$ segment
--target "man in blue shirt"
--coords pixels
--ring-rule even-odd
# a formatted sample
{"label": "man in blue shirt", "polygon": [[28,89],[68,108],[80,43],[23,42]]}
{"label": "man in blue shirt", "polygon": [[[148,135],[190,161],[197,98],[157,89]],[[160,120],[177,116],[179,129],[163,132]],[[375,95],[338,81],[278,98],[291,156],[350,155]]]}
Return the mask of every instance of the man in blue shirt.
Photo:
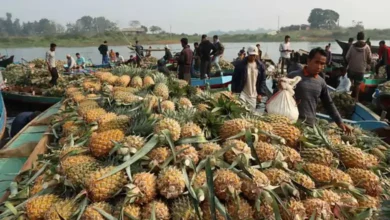
{"label": "man in blue shirt", "polygon": [[81,54],[77,53],[76,52],[77,61],[76,59],[77,68],[82,69],[86,68],[85,67],[85,58],[79,55]]}
{"label": "man in blue shirt", "polygon": [[23,112],[17,115],[13,121],[11,127],[10,136],[11,138],[15,136],[20,131],[30,122],[40,114],[42,112],[37,111],[35,112]]}

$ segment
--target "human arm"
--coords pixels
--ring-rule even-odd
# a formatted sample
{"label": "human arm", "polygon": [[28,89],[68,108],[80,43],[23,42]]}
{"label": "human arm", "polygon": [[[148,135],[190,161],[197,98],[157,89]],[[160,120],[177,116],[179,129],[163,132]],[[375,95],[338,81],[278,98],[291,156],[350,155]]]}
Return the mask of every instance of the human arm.
{"label": "human arm", "polygon": [[263,64],[262,63],[258,63],[258,65],[260,65],[258,69],[260,69],[259,70],[257,78],[256,85],[257,94],[261,96],[266,95],[267,88],[266,85],[266,77],[265,68]]}
{"label": "human arm", "polygon": [[239,61],[236,66],[235,65],[234,71],[232,76],[231,89],[233,93],[241,93],[241,92],[239,88],[241,86],[239,86],[241,82],[242,74],[240,70],[241,68],[241,62],[243,61]]}
{"label": "human arm", "polygon": [[209,45],[211,49],[211,51],[210,55],[214,56],[215,54],[216,56],[217,51],[218,53],[217,49],[213,43],[209,42]]}
{"label": "human arm", "polygon": [[49,71],[51,71],[50,58],[50,52],[46,52],[46,64],[48,68]]}
{"label": "human arm", "polygon": [[348,51],[346,55],[347,64],[348,63],[349,63],[351,56],[351,51],[353,47],[354,46],[351,46]]}
{"label": "human arm", "polygon": [[221,43],[219,43],[220,47],[219,50],[219,54],[217,55],[222,56],[223,55],[225,48],[223,44]]}
{"label": "human arm", "polygon": [[342,123],[342,119],[331,97],[328,91],[327,85],[326,85],[325,81],[324,81],[321,86],[322,86],[320,97],[320,99],[324,106],[327,111],[332,119],[334,120],[336,124],[340,126]]}
{"label": "human arm", "polygon": [[367,47],[366,52],[366,54],[367,64],[371,64],[372,54],[370,47]]}

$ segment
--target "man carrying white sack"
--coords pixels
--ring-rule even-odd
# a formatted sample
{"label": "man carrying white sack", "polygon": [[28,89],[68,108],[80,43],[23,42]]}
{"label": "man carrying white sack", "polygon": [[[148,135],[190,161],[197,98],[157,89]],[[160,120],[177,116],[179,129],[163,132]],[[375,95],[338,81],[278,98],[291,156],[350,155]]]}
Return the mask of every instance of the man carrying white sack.
{"label": "man carrying white sack", "polygon": [[232,82],[231,86],[232,92],[240,94],[240,99],[248,103],[252,110],[255,110],[257,102],[260,102],[262,95],[265,95],[267,90],[266,85],[266,78],[265,67],[263,63],[255,58],[258,54],[257,48],[254,46],[250,46],[248,49],[248,56],[246,57],[235,66],[234,72],[232,78]]}

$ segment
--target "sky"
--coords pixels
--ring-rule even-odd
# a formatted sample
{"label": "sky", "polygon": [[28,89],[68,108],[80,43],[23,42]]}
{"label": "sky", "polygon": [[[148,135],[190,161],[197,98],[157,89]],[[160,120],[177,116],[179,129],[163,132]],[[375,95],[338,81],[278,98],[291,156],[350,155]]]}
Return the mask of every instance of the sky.
{"label": "sky", "polygon": [[38,20],[42,18],[48,18],[64,25],[69,22],[73,22],[84,15],[89,15],[93,17],[103,16],[112,21],[116,22],[121,28],[127,27],[130,20],[138,20],[146,26],[156,25],[169,32],[191,34],[196,33],[200,34],[215,30],[221,30],[225,31],[243,29],[252,29],[262,28],[275,30],[278,26],[278,16],[280,19],[280,26],[306,23],[311,10],[315,8],[332,9],[340,14],[340,26],[351,26],[353,21],[363,21],[365,28],[390,28],[389,22],[384,22],[380,15],[386,15],[390,6],[390,0],[374,0],[369,8],[364,2],[358,5],[356,0],[329,0],[325,1],[299,0],[292,1],[284,0],[274,0],[270,1],[260,0],[163,0],[117,0],[113,1],[107,0],[68,0],[64,1],[54,0],[0,0],[1,5],[0,10],[0,16],[4,18],[6,12],[12,13],[13,17],[25,21]]}

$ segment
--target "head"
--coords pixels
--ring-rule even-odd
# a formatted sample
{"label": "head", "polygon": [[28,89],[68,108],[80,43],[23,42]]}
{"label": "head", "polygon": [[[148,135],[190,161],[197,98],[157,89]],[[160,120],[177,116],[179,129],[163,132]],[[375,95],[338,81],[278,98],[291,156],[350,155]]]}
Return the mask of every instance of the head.
{"label": "head", "polygon": [[249,46],[248,49],[247,54],[248,52],[248,62],[250,63],[255,62],[256,58],[256,56],[258,56],[257,48],[253,46]]}
{"label": "head", "polygon": [[383,40],[379,42],[379,46],[382,47],[384,47],[386,45],[384,40]]}
{"label": "head", "polygon": [[72,57],[68,54],[67,56],[66,54],[66,58],[69,59]]}
{"label": "head", "polygon": [[187,46],[188,44],[188,39],[186,38],[182,38],[180,41],[183,48]]}
{"label": "head", "polygon": [[29,120],[31,121],[41,114],[41,112],[40,111],[36,111],[34,112],[29,116]]}
{"label": "head", "polygon": [[218,35],[214,35],[213,38],[213,42],[216,43],[217,42],[219,38]]}
{"label": "head", "polygon": [[120,55],[119,52],[114,53],[117,55],[115,56],[119,56]]}
{"label": "head", "polygon": [[300,56],[299,52],[294,52],[296,53],[292,53],[291,56],[291,61],[295,63],[299,63],[300,61]]}
{"label": "head", "polygon": [[138,44],[140,42],[138,40],[134,43]]}
{"label": "head", "polygon": [[325,48],[326,51],[329,51],[330,50],[330,46],[328,45],[326,45]]}
{"label": "head", "polygon": [[80,58],[80,54],[78,53],[76,53],[76,57],[79,58]]}
{"label": "head", "polygon": [[105,44],[107,44],[107,41],[102,42]]}
{"label": "head", "polygon": [[201,37],[202,42],[203,41],[207,40],[207,35],[205,34],[204,33]]}
{"label": "head", "polygon": [[51,43],[50,46],[50,51],[55,51],[57,45],[55,43]]}
{"label": "head", "polygon": [[151,45],[150,47],[149,45],[149,49],[152,49]]}
{"label": "head", "polygon": [[260,49],[260,44],[256,44],[256,47]]}
{"label": "head", "polygon": [[326,63],[326,59],[327,55],[324,49],[320,48],[315,48],[310,51],[307,62],[307,68],[308,72],[314,75],[319,73],[322,72],[325,67]]}
{"label": "head", "polygon": [[169,46],[167,45],[166,44],[164,48],[166,52],[167,51],[169,50]]}
{"label": "head", "polygon": [[348,41],[349,44],[352,44],[354,40],[354,38],[349,38]]}
{"label": "head", "polygon": [[286,35],[284,40],[285,42],[286,43],[290,42],[290,36],[288,35]]}
{"label": "head", "polygon": [[200,43],[196,42],[194,44],[194,48],[198,48],[199,44]]}
{"label": "head", "polygon": [[365,38],[364,32],[358,32],[357,36],[357,40],[360,41],[364,40]]}

